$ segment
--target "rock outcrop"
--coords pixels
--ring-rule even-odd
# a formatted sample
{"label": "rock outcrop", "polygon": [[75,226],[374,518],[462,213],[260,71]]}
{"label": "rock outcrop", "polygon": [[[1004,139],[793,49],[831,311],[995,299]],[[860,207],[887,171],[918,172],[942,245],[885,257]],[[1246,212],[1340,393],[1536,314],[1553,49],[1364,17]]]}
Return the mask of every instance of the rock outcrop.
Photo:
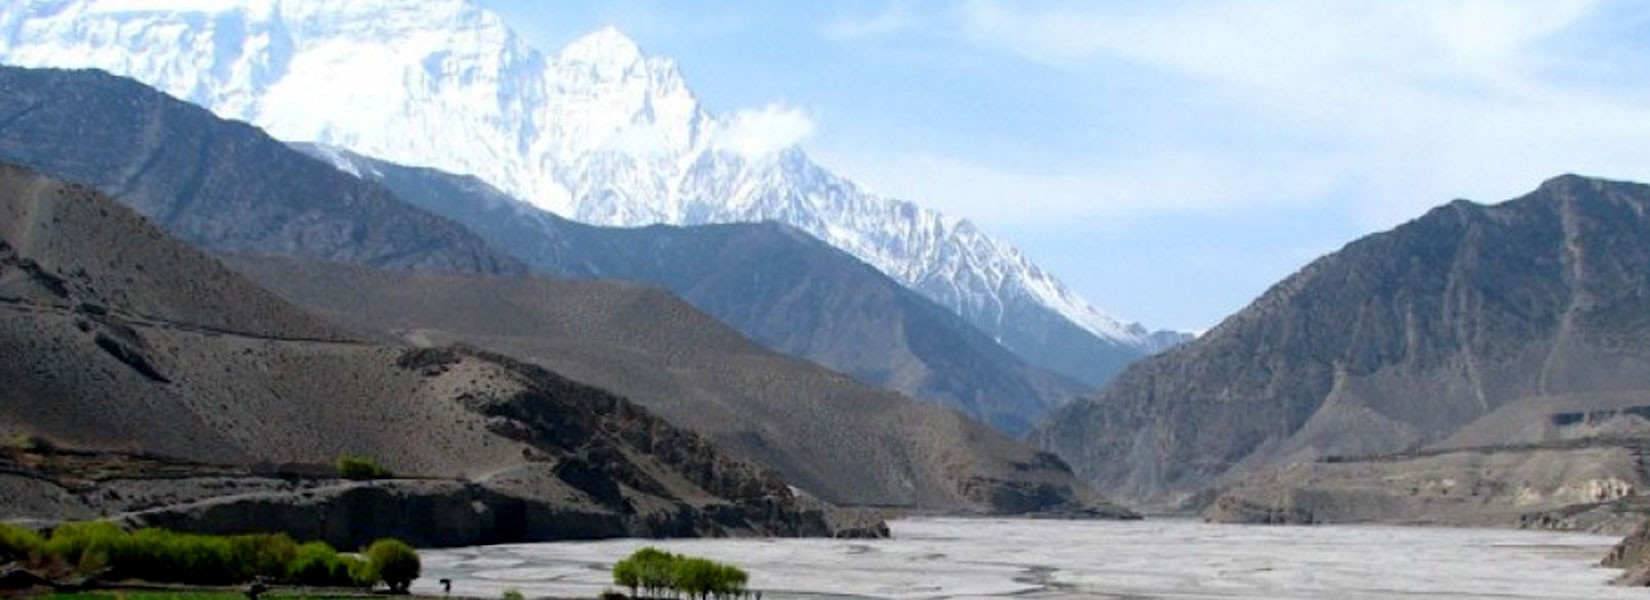
{"label": "rock outcrop", "polygon": [[1640,521],[1639,525],[1611,550],[1601,563],[1604,567],[1623,569],[1624,573],[1612,581],[1617,585],[1640,587],[1650,586],[1650,519]]}

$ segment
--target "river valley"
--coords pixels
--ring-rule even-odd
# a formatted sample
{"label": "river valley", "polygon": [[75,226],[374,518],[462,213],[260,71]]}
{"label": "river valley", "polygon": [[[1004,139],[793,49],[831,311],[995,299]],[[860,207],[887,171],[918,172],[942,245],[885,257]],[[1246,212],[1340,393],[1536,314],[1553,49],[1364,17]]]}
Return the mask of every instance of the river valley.
{"label": "river valley", "polygon": [[495,597],[512,588],[533,596],[593,597],[610,586],[609,566],[638,547],[650,544],[675,552],[704,556],[744,567],[764,598],[873,598],[899,600],[967,598],[1272,599],[1523,598],[1600,600],[1645,597],[1644,591],[1609,587],[1605,583],[1619,572],[1596,565],[1617,538],[1582,534],[1502,530],[1375,526],[1276,527],[1207,524],[1189,520],[1153,520],[1134,522],[924,518],[891,521],[892,539],[867,541],[806,539],[632,540],[514,545],[425,551],[424,575],[414,591],[439,594],[438,579],[453,578],[455,595]]}

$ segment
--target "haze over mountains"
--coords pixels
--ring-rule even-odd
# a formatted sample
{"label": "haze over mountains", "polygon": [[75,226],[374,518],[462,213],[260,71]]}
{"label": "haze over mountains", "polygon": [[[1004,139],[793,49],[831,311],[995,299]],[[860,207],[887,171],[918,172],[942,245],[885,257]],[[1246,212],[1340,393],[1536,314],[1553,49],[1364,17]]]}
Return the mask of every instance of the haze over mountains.
{"label": "haze over mountains", "polygon": [[343,3],[288,0],[274,3],[204,3],[176,13],[123,8],[95,1],[14,4],[0,10],[0,60],[21,65],[98,67],[138,79],[225,116],[258,124],[284,140],[321,142],[404,164],[475,175],[508,193],[576,220],[606,225],[689,224],[774,220],[785,222],[859,258],[966,319],[1027,361],[1095,384],[1105,381],[1124,363],[1184,339],[1119,321],[1095,309],[1013,248],[983,234],[969,222],[871,194],[813,162],[797,148],[765,143],[734,118],[715,115],[700,105],[670,59],[648,56],[614,29],[595,32],[551,56],[530,47],[495,16],[461,0],[414,4],[376,1]]}
{"label": "haze over mountains", "polygon": [[[476,180],[356,158],[331,150],[330,157],[387,185],[376,187],[312,161],[252,128],[219,119],[208,112],[125,79],[95,72],[59,72],[0,67],[0,100],[13,109],[0,111],[0,157],[99,186],[202,247],[223,252],[317,258],[379,267],[435,269],[513,275],[531,270],[560,276],[630,280],[670,289],[767,346],[844,371],[866,382],[958,408],[1015,436],[1050,409],[1086,390],[1079,382],[1028,366],[967,323],[842,252],[783,226],[766,224],[630,229],[600,228],[574,223],[507,197]],[[396,198],[404,198],[436,214],[419,211]]]}
{"label": "haze over mountains", "polygon": [[1030,436],[1035,445],[1059,453],[1100,490],[1139,500],[1170,499],[1238,476],[1296,462],[1432,448],[1504,446],[1614,435],[1641,435],[1650,392],[1650,186],[1566,175],[1549,180],[1524,198],[1489,206],[1458,200],[1388,232],[1367,236],[1303,268],[1193,343],[1130,367],[1101,394],[1060,408]]}
{"label": "haze over mountains", "polygon": [[772,223],[682,227],[606,228],[575,223],[512,198],[474,178],[455,176],[431,169],[411,168],[363,157],[348,151],[302,144],[298,146],[346,171],[380,182],[408,202],[458,222],[540,272],[566,277],[633,281],[667,289],[768,347],[841,371],[867,383],[956,408],[1013,436],[1022,433],[1047,411],[1088,390],[1080,382],[1032,367],[961,319],[854,258],[788,226]]}
{"label": "haze over mountains", "polygon": [[[447,256],[451,231],[487,250],[466,230],[404,202],[380,185],[342,173],[242,124],[231,123],[130,80],[94,71],[33,70],[0,66],[0,104],[27,108],[7,115],[0,129],[0,157],[48,171],[85,174],[101,185],[145,191],[151,198],[191,198],[164,170],[139,168],[156,156],[174,157],[176,171],[213,174],[228,183],[227,200],[190,203],[188,217],[167,224],[209,248],[246,255],[350,262],[360,266],[473,274],[419,279],[316,262],[289,276],[262,279],[283,293],[334,316],[342,328],[391,344],[469,343],[547,364],[654,409],[717,440],[723,448],[781,472],[809,492],[831,502],[979,512],[1090,511],[1121,516],[1128,514],[1093,497],[1057,459],[1031,450],[953,411],[872,389],[807,362],[776,356],[666,294],[611,283],[563,284],[522,277],[520,264],[499,256],[510,269],[425,268],[422,263],[402,264],[354,251],[321,252],[291,240],[328,239],[339,230],[364,244],[383,238],[379,230],[409,221],[443,225],[402,240],[405,255]],[[273,231],[283,236],[201,236],[196,231]],[[343,211],[353,196],[381,200]],[[316,217],[302,211],[315,204],[337,208]],[[199,139],[217,144],[203,163]],[[757,231],[792,231],[768,225],[746,226]],[[100,396],[97,389],[69,389],[63,392]],[[241,206],[248,198],[263,203],[256,211]],[[134,136],[127,132],[147,126],[152,135]],[[266,184],[270,172],[283,174],[276,184]]]}

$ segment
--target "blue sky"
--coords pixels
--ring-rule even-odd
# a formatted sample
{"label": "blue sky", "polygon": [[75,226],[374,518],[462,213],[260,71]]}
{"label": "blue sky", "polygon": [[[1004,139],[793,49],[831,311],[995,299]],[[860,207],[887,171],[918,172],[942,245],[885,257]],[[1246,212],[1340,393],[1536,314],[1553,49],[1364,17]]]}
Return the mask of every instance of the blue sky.
{"label": "blue sky", "polygon": [[787,131],[808,133],[799,142],[817,161],[876,191],[964,217],[1018,246],[1105,311],[1159,328],[1200,329],[1211,326],[1307,262],[1361,235],[1392,227],[1454,197],[1492,203],[1522,194],[1551,176],[1566,172],[1650,181],[1650,3],[1588,0],[1181,1],[1119,2],[958,1],[704,2],[621,0],[603,3],[481,0],[542,49],[552,52],[583,33],[612,24],[636,39],[648,53],[675,57],[700,100],[717,113],[765,108],[792,121]]}

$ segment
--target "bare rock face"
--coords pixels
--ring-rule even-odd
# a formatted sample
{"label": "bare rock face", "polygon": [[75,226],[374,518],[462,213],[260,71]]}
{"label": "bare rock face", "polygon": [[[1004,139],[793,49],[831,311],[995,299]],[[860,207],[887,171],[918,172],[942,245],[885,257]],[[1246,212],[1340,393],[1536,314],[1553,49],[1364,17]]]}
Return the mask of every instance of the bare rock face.
{"label": "bare rock face", "polygon": [[1367,456],[1435,447],[1480,447],[1559,440],[1600,434],[1589,424],[1602,419],[1625,425],[1650,402],[1650,194],[1647,186],[1566,175],[1550,180],[1526,197],[1492,206],[1456,201],[1390,231],[1361,239],[1305,267],[1200,339],[1131,367],[1098,396],[1060,408],[1029,436],[1035,446],[1058,453],[1100,491],[1138,500],[1170,501],[1244,473],[1337,456]]}
{"label": "bare rock face", "polygon": [[[0,290],[0,425],[4,439],[36,438],[55,446],[105,454],[140,453],[171,457],[157,468],[127,476],[105,463],[22,465],[5,471],[20,484],[5,487],[19,498],[4,505],[5,518],[55,519],[106,516],[203,531],[288,529],[296,534],[351,541],[387,531],[432,544],[525,541],[532,535],[825,535],[831,533],[821,510],[801,504],[778,474],[723,454],[705,437],[679,429],[623,398],[500,355],[467,348],[406,349],[359,342],[242,279],[214,260],[162,234],[133,213],[85,187],[58,183],[17,167],[0,165]],[[327,465],[344,454],[370,457],[406,479],[378,484],[287,485],[247,473],[257,464]]]}

